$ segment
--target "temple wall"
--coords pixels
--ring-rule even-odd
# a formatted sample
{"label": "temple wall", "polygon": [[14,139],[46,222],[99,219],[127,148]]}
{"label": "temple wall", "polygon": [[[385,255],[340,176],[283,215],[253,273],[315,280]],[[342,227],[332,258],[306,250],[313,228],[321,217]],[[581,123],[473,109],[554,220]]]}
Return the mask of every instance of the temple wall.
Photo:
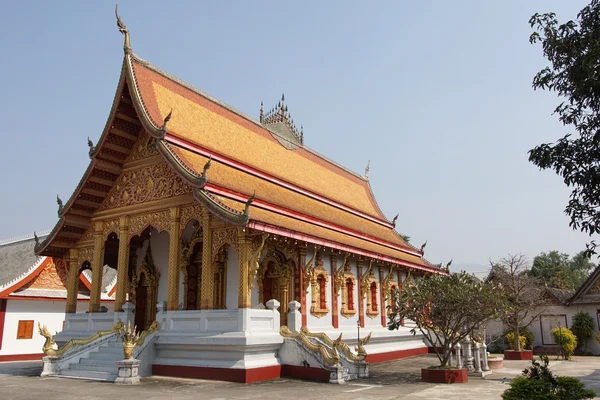
{"label": "temple wall", "polygon": [[[3,333],[0,339],[1,345],[0,356],[22,354],[41,354],[43,345],[45,340],[38,332],[38,323],[47,326],[49,332],[53,334],[62,330],[65,317],[66,300],[13,300],[9,299],[7,302]],[[19,320],[27,321],[28,320],[34,321],[33,326],[33,334],[31,339],[17,339],[18,324]],[[77,313],[85,313],[88,309],[88,301],[77,303]],[[109,304],[103,303],[106,307],[112,307]]]}
{"label": "temple wall", "polygon": [[229,246],[228,250],[227,261],[227,270],[226,275],[227,279],[226,288],[226,294],[225,303],[227,309],[238,309],[238,297],[239,275],[238,254],[233,246]]}

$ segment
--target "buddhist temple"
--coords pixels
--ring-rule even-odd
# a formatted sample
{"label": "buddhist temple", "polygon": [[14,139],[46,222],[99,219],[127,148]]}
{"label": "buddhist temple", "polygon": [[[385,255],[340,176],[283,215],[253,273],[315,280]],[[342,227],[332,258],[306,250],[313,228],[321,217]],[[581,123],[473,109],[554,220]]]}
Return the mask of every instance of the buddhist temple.
{"label": "buddhist temple", "polygon": [[[115,379],[109,364],[91,362],[111,359],[88,354],[54,351],[71,339],[87,337],[101,331],[109,333],[81,350],[109,354],[121,343],[113,328],[120,320],[152,332],[133,355],[141,361],[140,373],[252,382],[287,375],[327,380],[339,348],[341,358],[364,363],[384,361],[428,352],[420,337],[409,334],[410,326],[389,332],[386,319],[391,294],[411,279],[448,271],[423,259],[424,248],[414,248],[395,231],[396,219],[385,218],[374,197],[367,177],[348,170],[304,145],[304,131],[293,122],[284,97],[270,110],[261,109],[256,120],[157,68],[132,52],[129,30],[117,14],[117,25],[124,38],[124,58],[107,124],[96,142],[89,141],[90,163],[68,201],[59,201],[58,222],[48,236],[34,247],[37,255],[63,260],[68,269],[65,329],[48,340],[49,365],[44,374]],[[107,267],[116,279],[113,308],[99,313]],[[89,313],[77,312],[77,291],[81,274],[90,274]],[[297,350],[281,351],[287,340],[297,340]],[[357,355],[342,341],[360,347]],[[340,337],[333,346],[326,337]],[[85,366],[107,366],[105,371]]]}

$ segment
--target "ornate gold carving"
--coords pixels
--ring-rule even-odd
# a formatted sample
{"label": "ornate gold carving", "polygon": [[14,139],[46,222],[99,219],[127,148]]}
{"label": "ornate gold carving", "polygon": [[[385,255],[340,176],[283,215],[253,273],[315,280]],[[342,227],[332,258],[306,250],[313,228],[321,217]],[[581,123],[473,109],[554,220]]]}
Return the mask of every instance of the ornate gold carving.
{"label": "ornate gold carving", "polygon": [[82,265],[84,262],[88,262],[91,266],[93,259],[93,254],[94,248],[92,247],[84,247],[86,248],[78,249],[79,253],[78,257],[79,265],[78,267]]}
{"label": "ornate gold carving", "polygon": [[263,250],[267,239],[270,235],[267,233],[263,233],[260,240],[260,243],[257,249],[255,251],[254,249],[249,261],[249,291],[254,287],[254,282],[256,281],[260,267],[259,262]]}
{"label": "ornate gold carving", "polygon": [[211,279],[212,275],[213,260],[213,254],[217,253],[212,251],[212,245],[214,240],[211,228],[212,218],[208,212],[203,212],[201,221],[202,227],[202,259],[201,284],[200,293],[201,297],[199,305],[200,305],[201,309],[213,309],[213,292],[214,284]]}
{"label": "ornate gold carving", "polygon": [[367,355],[367,353],[363,347],[369,342],[371,337],[371,333],[364,338],[359,340],[358,345],[359,346],[354,349],[358,352],[355,355],[350,348],[346,343],[341,341],[342,334],[334,341],[327,335],[324,333],[311,333],[305,325],[300,330],[301,333],[308,337],[313,337],[318,339],[324,343],[328,346],[337,350],[341,350],[344,355],[351,361],[364,361]]}
{"label": "ornate gold carving", "polygon": [[347,268],[347,261],[350,253],[346,253],[342,262],[340,266],[336,271],[335,274],[335,291],[334,296],[337,296],[344,281],[344,275]]}
{"label": "ornate gold carving", "polygon": [[[346,318],[349,318],[353,316],[357,313],[357,305],[355,301],[354,303],[355,294],[358,288],[357,285],[357,278],[352,274],[348,265],[344,271],[343,275],[341,275],[341,283],[342,301],[340,314]],[[350,298],[350,294],[348,290],[347,283],[348,279],[352,280],[351,281],[352,287],[352,298]],[[351,301],[353,305],[352,309],[350,309],[350,305]],[[356,298],[360,298],[360,296],[356,296]]]}
{"label": "ornate gold carving", "polygon": [[120,312],[125,301],[126,286],[128,278],[129,245],[127,240],[126,240],[128,232],[129,220],[127,216],[119,218],[119,241],[117,269],[117,285],[115,298],[114,309],[116,312]]}
{"label": "ornate gold carving", "polygon": [[154,320],[156,315],[156,309],[158,285],[160,274],[157,270],[154,263],[151,246],[151,242],[149,241],[144,259],[141,265],[137,268],[135,273],[132,278],[131,286],[132,292],[133,302],[137,304],[137,288],[139,284],[146,287],[146,314],[144,317],[145,325],[150,321]]}
{"label": "ornate gold carving", "polygon": [[86,231],[82,237],[80,239],[78,243],[84,243],[82,242],[92,241],[93,239],[94,232],[93,225],[90,225],[90,226]]}
{"label": "ornate gold carving", "polygon": [[133,351],[140,338],[140,335],[135,326],[132,330],[130,321],[127,322],[127,328],[119,331],[119,333],[122,343],[123,349],[124,359],[131,359],[133,356]]}
{"label": "ornate gold carving", "polygon": [[194,218],[200,225],[202,218],[203,208],[196,204],[190,204],[181,207],[180,218],[180,224],[179,237],[180,237],[190,221]]}
{"label": "ornate gold carving", "polygon": [[130,242],[131,238],[137,235],[141,235],[144,230],[150,226],[154,227],[158,232],[169,231],[170,225],[169,210],[161,210],[163,211],[152,212],[135,216],[130,219],[129,226],[128,237],[127,242]]}
{"label": "ornate gold carving", "polygon": [[300,332],[296,333],[291,332],[287,326],[281,326],[280,330],[280,334],[284,337],[294,339],[299,341],[306,347],[311,351],[316,353],[318,352],[326,363],[330,365],[338,365],[340,358],[339,354],[334,346],[330,344],[329,348],[323,344],[319,343],[315,343],[309,339],[305,332],[309,330],[301,330]]}
{"label": "ornate gold carving", "polygon": [[314,266],[314,262],[316,258],[317,254],[317,253],[320,248],[319,246],[316,246],[313,252],[313,254],[311,258],[304,267],[303,270],[304,277],[303,284],[303,289],[306,294],[308,292],[308,288],[311,282]]}
{"label": "ornate gold carving", "polygon": [[100,309],[100,302],[102,286],[102,277],[104,261],[104,247],[105,239],[103,235],[103,222],[98,221],[94,223],[94,249],[92,267],[92,275],[91,290],[89,304],[89,312],[98,312]]}
{"label": "ornate gold carving", "polygon": [[238,244],[238,228],[226,228],[224,229],[216,229],[212,231],[212,244],[211,248],[212,258],[211,262],[213,262],[217,255],[220,249],[226,244],[237,248]]}
{"label": "ornate gold carving", "polygon": [[100,207],[98,211],[114,208],[129,206],[191,193],[191,187],[186,183],[163,161],[154,165],[124,172],[120,175],[115,184]]}
{"label": "ornate gold carving", "polygon": [[88,338],[84,339],[70,339],[62,348],[53,349],[56,344],[52,338],[52,336],[47,329],[46,326],[42,326],[38,321],[38,330],[40,335],[47,339],[46,340],[43,346],[43,352],[48,356],[59,356],[63,354],[68,350],[74,346],[84,346],[104,336],[111,334],[116,333],[125,326],[120,320],[110,330],[97,332]]}
{"label": "ornate gold carving", "polygon": [[178,263],[179,247],[179,239],[180,211],[179,207],[174,207],[170,209],[169,251],[168,278],[168,310],[178,310],[179,298],[179,267]]}
{"label": "ornate gold carving", "polygon": [[251,304],[250,293],[249,270],[251,241],[247,234],[243,230],[243,228],[238,228],[237,236],[238,242],[239,277],[238,288],[238,308],[249,308]]}
{"label": "ornate gold carving", "polygon": [[76,313],[77,302],[78,288],[78,281],[80,270],[79,253],[77,249],[71,249],[69,256],[68,268],[67,277],[67,292],[66,313]]}
{"label": "ornate gold carving", "polygon": [[[319,318],[323,317],[329,313],[329,310],[327,302],[327,287],[329,275],[327,271],[323,267],[323,261],[320,254],[317,254],[315,266],[312,270],[311,283],[312,290],[311,295],[311,306],[310,310],[311,314]],[[322,283],[318,283],[320,279]]]}
{"label": "ornate gold carving", "polygon": [[119,219],[111,219],[113,220],[105,221],[103,223],[103,236],[106,240],[109,234],[114,233],[120,238],[119,233]]}
{"label": "ornate gold carving", "polygon": [[140,132],[138,139],[131,152],[126,162],[126,163],[158,155],[158,152],[155,144],[156,140],[150,136],[145,132]]}

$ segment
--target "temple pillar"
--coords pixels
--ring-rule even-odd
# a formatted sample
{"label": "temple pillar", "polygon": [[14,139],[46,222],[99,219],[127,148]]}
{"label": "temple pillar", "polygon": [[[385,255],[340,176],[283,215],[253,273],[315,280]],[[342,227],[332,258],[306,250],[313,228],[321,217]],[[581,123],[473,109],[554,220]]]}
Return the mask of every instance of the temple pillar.
{"label": "temple pillar", "polygon": [[304,271],[306,263],[306,247],[300,246],[298,250],[299,264],[300,272],[299,276],[300,298],[300,310],[302,317],[301,322],[303,327],[307,325],[307,314],[306,295],[306,291],[304,290],[306,277]]}
{"label": "temple pillar", "polygon": [[212,270],[213,259],[212,250],[211,216],[207,211],[202,214],[202,230],[203,238],[202,247],[201,289],[201,294],[200,309],[214,309],[213,300],[213,292],[214,286]]}
{"label": "temple pillar", "polygon": [[251,255],[251,240],[246,234],[244,228],[239,227],[238,230],[238,244],[239,276],[238,301],[238,308],[250,308],[251,304],[251,294],[249,286],[249,263]]}
{"label": "temple pillar", "polygon": [[385,280],[384,271],[384,266],[380,264],[379,269],[379,284],[380,312],[381,323],[383,327],[387,327],[387,310],[385,302],[386,292],[389,289],[386,287],[384,287],[384,278]]}
{"label": "temple pillar", "polygon": [[67,297],[65,313],[76,313],[77,303],[79,270],[78,249],[71,249],[69,253],[68,265],[67,288]]}
{"label": "temple pillar", "polygon": [[338,295],[335,289],[336,285],[337,260],[337,257],[334,253],[330,256],[331,272],[330,274],[331,278],[331,292],[332,296],[331,300],[332,314],[332,323],[334,328],[339,328],[338,299]]}
{"label": "temple pillar", "polygon": [[172,207],[170,210],[169,251],[168,280],[167,310],[178,310],[179,306],[179,272],[180,272],[178,263],[179,255],[179,239],[180,211],[179,207]]}
{"label": "temple pillar", "polygon": [[104,246],[105,239],[103,236],[103,221],[98,221],[94,223],[94,249],[92,267],[92,275],[91,290],[89,304],[89,312],[100,312],[100,304],[102,285]]}
{"label": "temple pillar", "polygon": [[363,328],[365,327],[364,311],[364,302],[365,294],[363,289],[362,280],[362,260],[357,260],[357,267],[358,299],[358,307],[360,327]]}
{"label": "temple pillar", "polygon": [[117,285],[115,297],[114,310],[116,312],[122,312],[122,306],[125,301],[125,296],[128,276],[129,246],[127,238],[128,238],[128,226],[129,220],[127,216],[125,216],[120,218],[119,225],[119,244],[118,255],[117,278]]}

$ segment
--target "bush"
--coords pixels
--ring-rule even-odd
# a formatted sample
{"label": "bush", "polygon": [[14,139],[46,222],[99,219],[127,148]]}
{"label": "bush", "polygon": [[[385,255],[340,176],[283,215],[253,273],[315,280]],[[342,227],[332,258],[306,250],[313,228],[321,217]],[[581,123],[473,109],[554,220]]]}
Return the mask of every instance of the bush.
{"label": "bush", "polygon": [[[519,335],[525,337],[525,343],[524,347],[522,344],[522,350],[526,350],[524,349],[530,350],[533,348],[534,336],[530,329],[527,327],[520,327],[519,330]],[[514,333],[511,329],[507,329],[503,332],[503,336],[505,336],[510,333]],[[509,344],[510,347],[513,344]]]}
{"label": "bush", "polygon": [[[508,345],[510,350],[514,350],[514,332],[510,332],[506,334],[506,338],[508,342]],[[525,349],[526,342],[526,338],[525,337],[520,335],[519,338],[520,345],[521,349]]]}
{"label": "bush", "polygon": [[592,336],[595,330],[595,322],[593,317],[589,313],[583,312],[579,312],[573,316],[571,330],[577,338],[578,347],[582,347],[584,351],[587,350],[587,342]]}
{"label": "bush", "polygon": [[561,347],[563,358],[569,360],[573,354],[577,346],[577,339],[575,335],[568,328],[556,327],[551,330],[551,333],[554,339],[555,343]]}
{"label": "bush", "polygon": [[532,365],[523,371],[523,376],[517,377],[510,385],[511,387],[504,392],[502,396],[502,400],[582,400],[596,397],[594,391],[585,389],[583,383],[576,378],[568,377],[554,377],[548,366],[549,361],[547,356],[541,356],[542,365],[537,361],[532,361]]}

